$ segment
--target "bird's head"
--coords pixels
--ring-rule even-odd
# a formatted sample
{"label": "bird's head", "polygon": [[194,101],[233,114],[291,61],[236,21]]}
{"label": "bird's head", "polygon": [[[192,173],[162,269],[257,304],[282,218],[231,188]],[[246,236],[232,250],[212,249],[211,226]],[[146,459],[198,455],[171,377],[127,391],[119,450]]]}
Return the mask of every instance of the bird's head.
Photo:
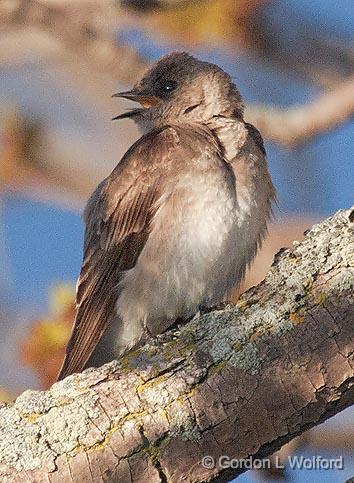
{"label": "bird's head", "polygon": [[151,67],[130,91],[116,93],[114,97],[123,97],[140,103],[141,107],[131,110],[116,117],[114,119],[132,118],[144,132],[167,124],[184,123],[207,123],[214,117],[234,117],[243,118],[243,104],[239,92],[228,74],[216,65],[201,61],[186,53],[176,52],[163,57]]}

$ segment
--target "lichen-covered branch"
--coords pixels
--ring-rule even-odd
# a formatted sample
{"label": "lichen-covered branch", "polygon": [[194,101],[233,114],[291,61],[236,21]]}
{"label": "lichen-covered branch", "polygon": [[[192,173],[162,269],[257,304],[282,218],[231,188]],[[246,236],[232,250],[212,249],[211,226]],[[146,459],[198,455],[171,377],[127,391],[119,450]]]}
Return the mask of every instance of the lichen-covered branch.
{"label": "lichen-covered branch", "polygon": [[211,455],[216,463],[222,454],[231,458],[262,457],[268,455],[299,434],[352,404],[354,400],[354,210],[340,212],[311,229],[303,243],[294,243],[293,247],[278,254],[265,280],[245,294],[235,306],[226,306],[201,315],[178,330],[174,330],[116,362],[72,376],[54,385],[46,392],[26,391],[11,405],[4,405],[0,410],[0,481],[5,482],[150,482],[181,482],[228,481],[238,470],[222,470],[217,464],[209,469],[202,466],[202,456]]}

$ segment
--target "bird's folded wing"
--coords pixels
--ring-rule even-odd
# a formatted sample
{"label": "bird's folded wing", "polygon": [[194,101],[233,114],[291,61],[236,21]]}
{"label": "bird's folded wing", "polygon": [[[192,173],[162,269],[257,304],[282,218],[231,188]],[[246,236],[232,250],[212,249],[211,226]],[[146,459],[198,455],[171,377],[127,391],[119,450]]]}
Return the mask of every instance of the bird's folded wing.
{"label": "bird's folded wing", "polygon": [[[163,173],[167,173],[171,162],[171,144],[173,137],[168,127],[167,130],[145,136],[130,149],[109,177],[100,184],[90,199],[84,214],[86,225],[83,262],[77,286],[77,310],[71,337],[68,344],[66,354],[58,379],[62,379],[71,374],[82,370],[103,334],[115,310],[121,276],[122,272],[133,267],[149,236],[150,222],[158,206],[164,178]],[[161,174],[161,160],[163,165]]]}

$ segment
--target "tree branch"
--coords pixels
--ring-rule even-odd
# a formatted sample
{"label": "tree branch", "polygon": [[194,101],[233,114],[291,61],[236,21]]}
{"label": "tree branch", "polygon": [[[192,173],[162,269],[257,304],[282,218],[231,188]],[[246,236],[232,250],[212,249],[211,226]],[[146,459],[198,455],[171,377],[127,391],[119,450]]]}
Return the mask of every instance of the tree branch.
{"label": "tree branch", "polygon": [[325,93],[317,99],[305,105],[285,110],[268,106],[248,106],[246,110],[246,118],[258,128],[264,137],[268,139],[289,147],[293,147],[300,144],[303,144],[316,136],[332,129],[353,117],[354,113],[354,76],[344,81],[333,89]]}
{"label": "tree branch", "polygon": [[[97,2],[84,0],[78,4],[70,2],[48,2],[41,0],[27,0],[9,3],[0,8],[3,20],[0,24],[4,27],[24,25],[35,27],[48,32],[63,44],[68,51],[74,52],[90,62],[94,69],[103,76],[107,74],[122,82],[132,83],[148,67],[148,62],[131,48],[118,42],[113,33],[120,24],[118,9],[109,2]],[[354,77],[351,76],[315,100],[303,106],[287,109],[281,109],[270,106],[247,106],[246,118],[258,128],[264,137],[285,146],[290,147],[302,144],[352,118],[354,113]],[[50,53],[54,45],[50,45]]]}
{"label": "tree branch", "polygon": [[205,467],[201,463],[203,456],[211,455],[216,463],[222,454],[232,458],[263,457],[272,453],[294,437],[323,421],[353,403],[354,387],[354,294],[354,210],[340,212],[311,229],[303,243],[294,243],[293,247],[278,254],[265,280],[242,297],[236,306],[226,306],[195,318],[179,330],[170,331],[157,340],[117,361],[54,384],[47,392],[25,391],[13,405],[4,406],[0,411],[0,475],[3,482],[131,482],[226,481],[241,470]]}

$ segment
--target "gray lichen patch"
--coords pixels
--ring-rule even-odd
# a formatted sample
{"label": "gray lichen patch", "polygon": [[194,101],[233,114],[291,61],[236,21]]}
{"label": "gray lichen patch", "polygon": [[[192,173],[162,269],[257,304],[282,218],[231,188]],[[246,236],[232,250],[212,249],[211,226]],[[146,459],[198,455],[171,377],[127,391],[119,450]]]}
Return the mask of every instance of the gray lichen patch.
{"label": "gray lichen patch", "polygon": [[330,282],[333,289],[339,292],[343,291],[347,291],[349,292],[348,296],[350,297],[350,293],[353,300],[354,296],[354,266],[344,270],[340,270],[332,277]]}
{"label": "gray lichen patch", "polygon": [[179,437],[185,441],[196,441],[200,440],[201,436],[200,432],[197,426],[195,421],[192,417],[188,412],[182,409],[175,413],[172,418],[170,422],[170,437]]}
{"label": "gray lichen patch", "polygon": [[0,413],[0,460],[18,470],[31,470],[44,466],[53,470],[55,466],[55,459],[58,455],[72,452],[80,443],[84,442],[92,427],[92,421],[99,416],[99,409],[96,404],[98,397],[94,392],[88,390],[84,393],[74,389],[73,382],[76,376],[69,381],[65,381],[55,384],[52,389],[46,392],[34,391],[27,391],[20,396],[13,405],[3,408]]}
{"label": "gray lichen patch", "polygon": [[229,361],[232,366],[242,369],[249,372],[253,374],[257,373],[261,365],[261,361],[259,353],[255,343],[251,342],[244,345],[241,350],[233,354]]}
{"label": "gray lichen patch", "polygon": [[215,363],[229,358],[232,351],[232,347],[231,343],[229,343],[227,339],[226,339],[221,336],[220,338],[216,337],[215,337],[209,350],[209,353]]}
{"label": "gray lichen patch", "polygon": [[21,414],[43,414],[49,411],[55,404],[55,399],[51,392],[47,392],[33,391],[27,390],[18,397],[16,401],[15,406]]}

